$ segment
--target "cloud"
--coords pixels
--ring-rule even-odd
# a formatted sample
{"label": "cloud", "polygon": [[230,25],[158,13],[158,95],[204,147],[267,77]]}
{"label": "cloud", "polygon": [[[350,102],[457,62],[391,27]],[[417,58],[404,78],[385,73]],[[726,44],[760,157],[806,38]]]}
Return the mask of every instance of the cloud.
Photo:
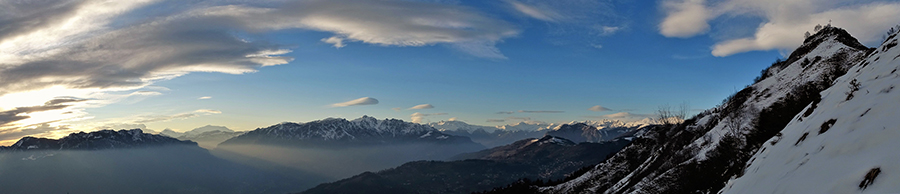
{"label": "cloud", "polygon": [[605,107],[599,106],[601,105],[595,105],[597,106],[590,107],[588,110],[600,112],[603,111],[612,111],[612,110]]}
{"label": "cloud", "polygon": [[132,129],[139,129],[146,130],[147,128],[145,124],[141,124],[137,123],[138,124],[132,123],[112,123],[97,127],[97,129],[102,130],[108,129],[111,130]]}
{"label": "cloud", "polygon": [[451,117],[453,118],[449,118],[448,121],[456,121],[459,119],[456,117]]}
{"label": "cloud", "polygon": [[505,122],[505,120],[501,119],[490,119],[486,120],[486,122]]}
{"label": "cloud", "polygon": [[851,2],[836,0],[813,1],[803,0],[762,0],[758,1],[732,0],[705,1],[701,0],[672,0],[663,3],[663,8],[668,15],[660,25],[660,33],[669,37],[690,37],[705,33],[710,29],[710,23],[724,25],[728,22],[733,22],[732,18],[759,18],[763,22],[756,24],[749,24],[758,26],[752,36],[722,40],[713,45],[711,53],[715,56],[722,57],[744,52],[762,50],[788,50],[793,49],[800,45],[804,39],[803,34],[807,31],[812,31],[816,24],[826,24],[831,20],[834,26],[844,28],[863,43],[873,43],[880,40],[880,36],[887,28],[900,22],[900,2],[876,1],[859,1]]}
{"label": "cloud", "polygon": [[345,46],[347,46],[343,43],[344,39],[336,36],[332,36],[332,37],[321,39],[321,41],[327,43],[331,44],[336,48],[341,48]]}
{"label": "cloud", "polygon": [[368,105],[372,105],[380,103],[377,99],[369,97],[364,97],[362,98],[361,98],[344,102],[332,104],[331,106],[334,107],[344,107],[351,106]]}
{"label": "cloud", "polygon": [[[123,23],[118,29],[109,26],[116,17],[123,17],[132,10],[141,7],[146,3],[103,3],[99,1],[86,1],[76,7],[69,19],[59,21],[53,20],[43,26],[20,32],[16,37],[5,36],[0,38],[0,71],[0,87],[7,88],[6,92],[12,92],[37,89],[58,85],[70,88],[121,89],[133,89],[147,86],[154,81],[174,78],[192,72],[217,72],[235,74],[251,72],[262,66],[285,64],[292,58],[276,56],[290,52],[267,43],[250,42],[237,38],[229,29],[240,29],[235,18],[182,14],[144,23]],[[46,20],[39,13],[36,18],[14,18],[27,22]],[[77,26],[84,29],[70,29],[66,26]],[[20,10],[27,13],[33,10]]]}
{"label": "cloud", "polygon": [[145,116],[140,116],[140,119],[133,121],[136,123],[144,123],[161,122],[179,119],[185,119],[195,117],[199,115],[192,113],[180,113],[182,114],[169,115],[165,115]]}
{"label": "cloud", "polygon": [[217,110],[203,109],[199,109],[193,112],[198,113],[216,114],[221,114],[222,112]]}
{"label": "cloud", "polygon": [[667,16],[659,26],[660,32],[663,35],[667,37],[674,37],[685,38],[706,32],[710,27],[707,21],[712,17],[704,4],[706,0],[678,0],[674,1],[664,1],[662,4],[663,8],[667,11]]}
{"label": "cloud", "polygon": [[209,96],[202,96],[204,97],[199,97],[198,100],[203,100],[210,99],[213,97]]}
{"label": "cloud", "polygon": [[513,114],[516,112],[512,111],[501,111],[499,112],[494,113],[496,114]]}
{"label": "cloud", "polygon": [[616,113],[599,116],[587,116],[585,117],[591,118],[612,119],[616,120],[629,121],[633,121],[640,120],[652,117],[654,115],[644,114],[636,114],[628,112],[620,112]]}
{"label": "cloud", "polygon": [[361,0],[313,0],[285,4],[275,8],[262,8],[242,6],[225,6],[212,9],[208,12],[241,18],[241,23],[251,28],[261,30],[299,28],[333,33],[335,35],[323,40],[338,47],[345,46],[345,42],[358,42],[386,46],[422,46],[440,44],[448,44],[465,52],[479,57],[506,58],[493,46],[506,38],[516,36],[520,32],[515,27],[501,20],[494,19],[483,15],[470,8],[456,5],[412,1],[390,0],[379,1]]}
{"label": "cloud", "polygon": [[596,27],[600,34],[598,35],[603,36],[608,36],[613,35],[617,32],[623,29],[622,27],[612,26],[598,26]]}
{"label": "cloud", "polygon": [[143,123],[162,122],[174,120],[191,118],[203,115],[217,114],[221,114],[221,111],[206,109],[199,109],[194,111],[186,113],[182,113],[171,115],[160,115],[140,116],[135,120],[131,123]]}
{"label": "cloud", "polygon": [[417,105],[412,107],[406,110],[421,109],[430,109],[434,108],[434,106],[430,104],[419,104],[421,105]]}
{"label": "cloud", "polygon": [[509,120],[518,120],[529,121],[533,119],[530,117],[508,117],[504,119]]}
{"label": "cloud", "polygon": [[[360,0],[315,0],[295,2],[246,2],[214,1],[186,4],[180,1],[159,0],[113,1],[85,0],[81,1],[3,1],[0,13],[0,100],[0,110],[6,111],[21,107],[39,106],[34,99],[47,100],[61,94],[35,95],[49,91],[73,92],[78,95],[64,95],[93,100],[41,119],[35,116],[18,113],[6,117],[31,116],[28,125],[63,118],[90,118],[84,108],[99,107],[118,102],[135,102],[150,96],[160,95],[169,89],[152,85],[159,81],[172,79],[194,72],[211,72],[233,74],[253,73],[266,66],[286,64],[294,59],[283,55],[293,52],[285,46],[264,37],[269,32],[290,29],[321,31],[330,34],[323,41],[338,47],[357,42],[385,46],[420,46],[443,45],[480,57],[505,58],[495,45],[520,33],[516,27],[502,20],[493,18],[468,7],[446,4],[397,0],[374,1]],[[39,97],[18,101],[8,101],[9,96],[35,96]],[[73,112],[64,117],[63,112]],[[157,7],[173,8],[163,10]]]}
{"label": "cloud", "polygon": [[443,115],[447,115],[447,113],[434,113],[428,114],[417,112],[410,115],[411,117],[411,122],[416,123],[421,123],[425,117],[430,116]]}
{"label": "cloud", "polygon": [[6,130],[0,131],[0,141],[9,140],[16,140],[26,136],[30,136],[54,131],[65,130],[69,129],[65,126],[51,126],[47,123],[43,123],[32,128],[25,128]]}
{"label": "cloud", "polygon": [[559,111],[541,110],[520,110],[517,112],[522,113],[564,113],[564,111]]}
{"label": "cloud", "polygon": [[399,107],[394,107],[396,108],[392,108],[392,110],[396,111],[400,111],[403,109]]}
{"label": "cloud", "polygon": [[64,98],[58,98],[46,102],[42,105],[37,106],[19,107],[14,108],[10,110],[0,111],[0,126],[6,126],[12,123],[30,118],[29,113],[44,112],[44,111],[59,110],[70,107],[74,103],[87,101],[86,99]]}
{"label": "cloud", "polygon": [[557,13],[553,10],[549,8],[545,7],[540,7],[540,8],[522,3],[517,1],[510,0],[506,2],[508,2],[515,10],[532,18],[545,21],[551,22],[555,22],[561,19],[564,19],[563,16]]}

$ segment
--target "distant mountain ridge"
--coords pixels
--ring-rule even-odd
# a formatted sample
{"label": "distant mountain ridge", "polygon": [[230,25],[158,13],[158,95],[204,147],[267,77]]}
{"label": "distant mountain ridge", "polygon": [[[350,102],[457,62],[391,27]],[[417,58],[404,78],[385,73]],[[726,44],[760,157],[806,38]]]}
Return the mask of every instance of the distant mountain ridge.
{"label": "distant mountain ridge", "polygon": [[155,146],[170,145],[198,145],[194,142],[190,141],[182,141],[174,138],[158,135],[143,133],[142,129],[133,129],[131,130],[121,130],[117,131],[111,130],[104,130],[87,133],[83,132],[73,133],[65,137],[58,139],[53,139],[29,137],[24,137],[11,146],[0,148],[0,150],[25,151],[32,150],[92,150],[122,148],[131,148]]}
{"label": "distant mountain ridge", "polygon": [[166,129],[158,134],[180,139],[178,140],[188,140],[196,142],[202,147],[208,149],[213,149],[220,143],[244,133],[246,132],[241,131],[234,131],[224,126],[219,126],[208,125],[199,127],[183,133],[174,131],[170,129]]}
{"label": "distant mountain ridge", "polygon": [[[447,134],[470,137],[472,140],[488,147],[493,147],[505,145],[524,139],[531,138],[540,138],[546,134],[563,137],[578,142],[594,142],[607,141],[629,132],[636,131],[637,129],[655,124],[650,118],[642,120],[628,122],[624,121],[607,119],[592,121],[573,121],[568,123],[560,124],[533,122],[522,122],[512,125],[506,125],[493,127],[473,125],[460,121],[443,121],[427,124]],[[570,128],[576,125],[586,127],[583,131],[581,129],[574,131]]]}
{"label": "distant mountain ridge", "polygon": [[379,120],[367,115],[357,119],[349,120],[338,118],[331,118],[303,123],[296,123],[286,122],[267,127],[254,130],[225,141],[220,145],[255,144],[288,145],[310,147],[333,147],[363,145],[384,145],[408,143],[466,144],[476,145],[467,137],[457,136],[445,134],[429,126],[408,122],[396,119],[389,119]]}

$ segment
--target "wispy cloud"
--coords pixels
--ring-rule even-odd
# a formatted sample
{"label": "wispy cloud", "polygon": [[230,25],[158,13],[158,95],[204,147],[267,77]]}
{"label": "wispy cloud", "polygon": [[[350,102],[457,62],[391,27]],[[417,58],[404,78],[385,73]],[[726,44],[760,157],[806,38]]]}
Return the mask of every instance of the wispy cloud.
{"label": "wispy cloud", "polygon": [[133,123],[138,123],[142,124],[145,123],[162,122],[181,119],[185,119],[195,117],[202,115],[219,114],[221,113],[221,111],[205,109],[199,109],[192,112],[187,113],[183,113],[171,115],[159,115],[143,116],[139,116],[139,119],[133,121]]}
{"label": "wispy cloud", "polygon": [[42,105],[37,106],[19,107],[13,108],[13,109],[0,112],[0,127],[9,125],[14,122],[24,120],[30,118],[28,114],[32,113],[48,111],[55,110],[60,110],[72,106],[71,102],[72,103],[82,102],[87,101],[86,99],[64,98],[59,98],[48,101]]}
{"label": "wispy cloud", "polygon": [[598,105],[588,108],[588,110],[600,112],[605,111],[611,111],[613,110],[599,105]]}
{"label": "wispy cloud", "polygon": [[620,112],[616,113],[598,116],[583,116],[587,118],[609,119],[627,121],[633,121],[640,120],[652,117],[655,115],[647,114],[638,114],[627,112]]}
{"label": "wispy cloud", "polygon": [[503,119],[490,119],[486,120],[486,122],[505,122],[505,120]]}
{"label": "wispy cloud", "polygon": [[198,100],[202,100],[211,99],[213,98],[210,96],[202,96],[204,97],[199,97]]}
{"label": "wispy cloud", "polygon": [[370,105],[374,105],[380,103],[377,99],[369,97],[364,97],[362,98],[356,99],[344,102],[332,104],[331,106],[334,107],[344,107],[351,106]]}
{"label": "wispy cloud", "polygon": [[545,21],[551,22],[555,22],[563,18],[563,16],[550,8],[546,7],[536,7],[532,5],[528,5],[514,0],[510,0],[506,2],[508,2],[515,10],[532,18]]}
{"label": "wispy cloud", "polygon": [[496,112],[496,114],[513,114],[516,112],[512,111],[499,111],[501,112]]}
{"label": "wispy cloud", "polygon": [[323,42],[331,44],[336,48],[341,48],[347,45],[344,44],[344,39],[336,36],[334,36],[320,40]]}
{"label": "wispy cloud", "polygon": [[16,140],[21,138],[27,136],[35,135],[49,132],[61,130],[68,130],[68,128],[64,126],[51,126],[45,123],[32,127],[16,128],[16,129],[0,131],[0,141],[9,140]]}
{"label": "wispy cloud", "polygon": [[193,112],[198,113],[216,114],[221,114],[222,112],[217,110],[205,109],[199,109]]}
{"label": "wispy cloud", "polygon": [[544,110],[520,110],[516,112],[523,113],[564,113],[564,111],[560,111]]}
{"label": "wispy cloud", "polygon": [[410,108],[407,110],[423,109],[430,109],[434,108],[434,106],[430,104],[419,104],[421,105],[417,105]]}
{"label": "wispy cloud", "polygon": [[424,119],[426,117],[430,116],[443,115],[447,115],[447,113],[431,113],[429,114],[417,112],[410,115],[411,117],[411,122],[416,123],[421,123]]}

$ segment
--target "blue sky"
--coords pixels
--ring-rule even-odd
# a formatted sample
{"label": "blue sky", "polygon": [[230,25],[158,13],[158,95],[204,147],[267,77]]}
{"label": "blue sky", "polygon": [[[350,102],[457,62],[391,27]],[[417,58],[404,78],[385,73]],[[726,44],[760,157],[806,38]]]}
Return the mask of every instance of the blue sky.
{"label": "blue sky", "polygon": [[[286,121],[302,122],[332,117],[356,118],[363,115],[426,122],[455,119],[478,125],[502,125],[528,120],[538,122],[611,119],[634,120],[651,116],[660,105],[688,103],[692,109],[707,109],[719,104],[725,97],[751,83],[757,73],[801,43],[803,33],[816,24],[832,23],[851,32],[867,45],[875,46],[884,30],[900,22],[897,1],[746,1],[742,0],[600,1],[571,0],[559,1],[387,1],[341,0],[337,1],[254,2],[230,1],[160,1],[103,3],[83,1],[45,5],[38,3],[4,2],[0,4],[11,18],[0,23],[13,29],[0,32],[0,72],[0,110],[0,144],[28,134],[51,137],[74,131],[138,127],[160,131],[167,128],[183,131],[209,124],[222,125],[238,130],[250,130]],[[366,97],[377,99],[377,104],[337,107],[333,105]],[[73,20],[71,10],[94,10]],[[22,23],[41,18],[47,25],[27,26]],[[429,104],[434,108],[407,110],[415,105]],[[51,99],[69,99],[67,104],[51,104]],[[601,106],[611,110],[591,111],[592,106]]]}

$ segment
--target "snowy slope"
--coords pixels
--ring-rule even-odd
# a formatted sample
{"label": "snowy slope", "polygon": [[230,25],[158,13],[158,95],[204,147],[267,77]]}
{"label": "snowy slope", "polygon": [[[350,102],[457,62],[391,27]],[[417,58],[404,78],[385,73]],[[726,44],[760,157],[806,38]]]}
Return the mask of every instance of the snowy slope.
{"label": "snowy slope", "polygon": [[[900,193],[900,154],[897,150],[900,146],[900,118],[900,92],[895,87],[900,86],[900,47],[896,47],[898,38],[896,33],[864,61],[850,69],[848,73],[837,80],[835,85],[821,93],[822,99],[816,106],[810,105],[781,131],[782,136],[771,139],[753,157],[745,175],[731,181],[723,190],[723,193]],[[864,191],[860,186],[869,171],[878,167],[881,171]]]}
{"label": "snowy slope", "polygon": [[722,188],[729,177],[740,173],[751,155],[767,140],[785,126],[784,118],[789,119],[802,110],[805,105],[819,97],[814,95],[829,87],[834,79],[844,74],[850,67],[863,59],[870,50],[864,46],[842,29],[827,27],[809,38],[784,61],[780,61],[764,71],[759,81],[725,100],[721,106],[705,111],[679,125],[657,127],[636,139],[632,145],[624,149],[608,160],[573,180],[554,186],[540,188],[541,192],[554,193],[660,193],[715,192]]}

